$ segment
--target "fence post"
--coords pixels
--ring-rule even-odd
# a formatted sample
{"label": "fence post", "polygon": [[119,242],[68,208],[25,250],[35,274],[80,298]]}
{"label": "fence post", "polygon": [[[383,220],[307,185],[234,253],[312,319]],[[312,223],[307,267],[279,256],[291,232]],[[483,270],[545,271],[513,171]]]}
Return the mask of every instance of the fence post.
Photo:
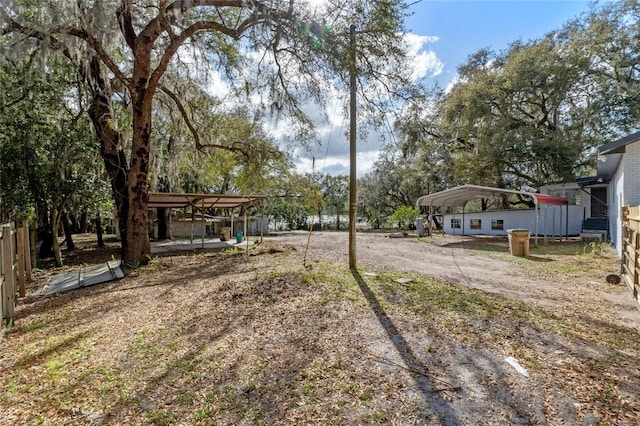
{"label": "fence post", "polygon": [[25,274],[25,266],[24,243],[24,234],[22,228],[20,228],[15,231],[16,235],[17,245],[17,271],[18,279],[19,297],[25,297],[26,293],[26,289],[25,282],[26,279]]}
{"label": "fence post", "polygon": [[640,264],[639,260],[640,256],[639,257],[640,249],[640,230],[635,230],[634,255],[634,263],[633,267],[634,281],[633,279],[634,284],[634,288],[638,289],[637,288],[640,283],[639,276]]}
{"label": "fence post", "polygon": [[628,206],[621,206],[621,217],[622,221],[621,232],[621,252],[622,254],[620,260],[621,263],[620,268],[621,274],[624,274],[625,270],[625,266],[626,262],[625,255],[627,248],[627,238],[630,238],[630,235],[628,235],[628,228],[629,230],[628,223]]}
{"label": "fence post", "polygon": [[27,281],[32,281],[32,270],[31,249],[30,232],[28,220],[24,219],[22,222],[22,228],[24,245],[25,245],[24,249],[25,261],[26,273],[26,277]]}
{"label": "fence post", "polygon": [[2,245],[3,267],[4,276],[3,297],[3,311],[9,325],[13,322],[15,314],[15,276],[14,249],[13,244],[12,227],[9,223],[2,226]]}
{"label": "fence post", "polygon": [[5,286],[4,267],[5,261],[4,263],[3,248],[3,230],[0,226],[0,330],[4,329],[4,321],[5,315],[4,300]]}

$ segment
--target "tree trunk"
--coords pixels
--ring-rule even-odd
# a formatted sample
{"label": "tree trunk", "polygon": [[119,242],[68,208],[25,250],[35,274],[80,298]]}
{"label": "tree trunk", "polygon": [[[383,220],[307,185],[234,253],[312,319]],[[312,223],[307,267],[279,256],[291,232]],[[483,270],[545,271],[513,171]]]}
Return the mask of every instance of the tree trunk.
{"label": "tree trunk", "polygon": [[67,246],[67,250],[71,251],[75,250],[75,245],[72,239],[72,234],[68,216],[66,210],[63,210],[61,214],[61,219],[63,228],[66,242]]}
{"label": "tree trunk", "polygon": [[104,247],[103,235],[102,230],[102,226],[100,213],[97,213],[96,218],[96,225],[97,243],[98,247]]}
{"label": "tree trunk", "polygon": [[[171,209],[161,208],[157,208],[158,230],[158,239],[163,240],[170,239],[172,238],[171,229]],[[159,191],[163,193],[171,193],[171,187],[168,176],[164,176],[159,182]],[[173,137],[171,137],[169,143],[169,155],[173,154],[172,153],[173,145]]]}
{"label": "tree trunk", "polygon": [[322,214],[323,210],[322,205],[321,207],[319,202],[317,209],[318,221],[318,229],[321,230],[322,230]]}
{"label": "tree trunk", "polygon": [[39,225],[37,233],[37,239],[42,241],[38,254],[38,257],[42,259],[49,258],[53,256],[52,236],[53,232],[52,228],[51,219],[49,216],[49,208],[45,205],[41,205],[38,210],[39,211],[38,218]]}
{"label": "tree trunk", "polygon": [[[52,243],[53,251],[55,262],[55,266],[59,267],[63,266],[61,252],[58,239],[58,233],[55,231],[52,234]],[[51,211],[51,215],[52,229],[54,230],[58,229],[60,222],[60,215],[56,207],[52,207]]]}
{"label": "tree trunk", "polygon": [[163,208],[158,208],[157,211],[158,236],[158,240],[164,240],[168,239],[168,226],[167,213],[167,209]]}
{"label": "tree trunk", "polygon": [[118,225],[120,230],[123,259],[127,244],[127,221],[129,206],[128,181],[128,167],[126,154],[123,145],[123,136],[117,128],[111,104],[112,91],[103,77],[98,57],[93,57],[88,70],[81,67],[81,71],[87,80],[92,91],[93,98],[88,112],[100,141],[100,148],[106,171],[110,181],[118,218]]}
{"label": "tree trunk", "polygon": [[150,243],[148,229],[148,182],[151,127],[151,110],[152,92],[142,89],[133,97],[133,136],[128,183],[128,191],[129,209],[127,221],[127,246],[124,250],[124,260],[132,264],[139,265],[148,263],[148,257],[150,253]]}
{"label": "tree trunk", "polygon": [[37,266],[37,230],[36,228],[37,224],[35,224],[29,228],[30,250],[30,254],[31,266],[34,270]]}
{"label": "tree trunk", "polygon": [[80,230],[78,223],[79,223],[74,213],[73,212],[67,213],[66,212],[64,210],[62,214],[66,216],[67,223],[71,222],[70,223],[70,228],[72,233],[79,233],[79,228]]}
{"label": "tree trunk", "polygon": [[87,210],[83,211],[80,217],[79,224],[79,229],[80,233],[86,234],[88,231],[89,223]]}

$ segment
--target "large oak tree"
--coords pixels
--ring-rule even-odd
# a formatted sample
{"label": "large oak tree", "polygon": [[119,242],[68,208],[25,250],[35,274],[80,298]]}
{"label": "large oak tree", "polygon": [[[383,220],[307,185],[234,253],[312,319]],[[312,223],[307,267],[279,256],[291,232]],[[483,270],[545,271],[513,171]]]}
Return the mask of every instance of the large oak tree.
{"label": "large oak tree", "polygon": [[[351,66],[347,52],[349,25],[355,25],[358,30],[357,64],[359,71],[358,85],[363,103],[383,109],[390,100],[389,94],[404,89],[409,68],[403,65],[402,29],[406,5],[396,0],[370,1],[350,0],[316,6],[317,16],[310,14],[307,2],[282,1],[204,0],[81,1],[41,1],[36,6],[31,2],[17,0],[5,2],[0,8],[2,23],[0,28],[2,55],[24,55],[39,51],[46,54],[57,53],[65,56],[83,78],[93,96],[89,113],[101,143],[101,152],[111,183],[122,231],[123,260],[144,263],[150,250],[147,208],[154,97],[160,91],[169,95],[189,123],[189,112],[181,103],[180,93],[170,88],[168,74],[193,79],[193,84],[205,84],[197,70],[216,69],[226,77],[228,82],[248,95],[258,93],[264,95],[266,109],[295,120],[303,129],[310,124],[300,105],[312,100],[322,104],[328,90],[347,81],[346,75]],[[117,126],[113,105],[115,94],[124,99],[132,116],[129,129]],[[190,125],[197,148],[213,147],[225,148],[224,144],[198,139],[196,126]]]}

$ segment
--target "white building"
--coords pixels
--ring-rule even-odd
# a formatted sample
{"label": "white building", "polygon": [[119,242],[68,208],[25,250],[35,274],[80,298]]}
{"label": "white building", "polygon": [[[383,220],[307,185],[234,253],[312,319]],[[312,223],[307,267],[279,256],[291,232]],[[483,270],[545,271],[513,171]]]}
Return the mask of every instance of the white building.
{"label": "white building", "polygon": [[598,148],[598,177],[606,186],[606,198],[608,207],[604,213],[608,220],[611,240],[620,255],[622,246],[621,235],[622,223],[620,215],[622,206],[640,206],[640,131]]}
{"label": "white building", "polygon": [[573,182],[545,185],[540,187],[541,193],[563,197],[567,199],[569,204],[568,211],[568,235],[576,236],[590,229],[603,231],[606,238],[610,233],[607,224],[608,203],[607,202],[607,184],[597,177],[580,178]]}
{"label": "white building", "polygon": [[[421,197],[417,201],[416,206],[421,207],[427,207],[431,215],[439,210],[444,233],[449,234],[474,235],[507,235],[507,229],[527,229],[536,240],[538,236],[552,236],[559,237],[568,235],[569,226],[568,217],[568,199],[554,195],[472,185],[464,185],[458,187]],[[519,200],[529,208],[487,209],[474,209],[472,204],[487,204],[486,200],[501,200],[507,197]]]}

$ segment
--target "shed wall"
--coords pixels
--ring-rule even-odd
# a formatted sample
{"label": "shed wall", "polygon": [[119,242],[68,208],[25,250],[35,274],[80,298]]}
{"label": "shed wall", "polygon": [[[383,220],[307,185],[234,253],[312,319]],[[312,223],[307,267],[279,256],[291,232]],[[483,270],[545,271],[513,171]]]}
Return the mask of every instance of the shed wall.
{"label": "shed wall", "polygon": [[176,238],[187,237],[191,237],[192,233],[194,237],[201,238],[206,235],[206,225],[201,222],[203,221],[197,221],[193,222],[193,229],[192,226],[192,221],[187,221],[171,220],[171,230],[172,236]]}
{"label": "shed wall", "polygon": [[[507,229],[528,229],[534,235],[536,228],[536,216],[535,209],[521,209],[517,210],[501,210],[459,214],[454,215],[450,214],[445,214],[443,227],[446,234],[484,235],[507,235]],[[538,234],[541,236],[545,234],[551,236],[565,236],[566,222],[566,206],[542,206],[539,212],[540,220]],[[569,235],[578,235],[581,230],[584,207],[580,206],[569,206]],[[471,220],[480,220],[480,229],[471,229]],[[502,220],[502,229],[493,229],[492,222]],[[452,219],[459,219],[461,227],[457,229],[452,228]],[[546,229],[544,224],[546,214]]]}

